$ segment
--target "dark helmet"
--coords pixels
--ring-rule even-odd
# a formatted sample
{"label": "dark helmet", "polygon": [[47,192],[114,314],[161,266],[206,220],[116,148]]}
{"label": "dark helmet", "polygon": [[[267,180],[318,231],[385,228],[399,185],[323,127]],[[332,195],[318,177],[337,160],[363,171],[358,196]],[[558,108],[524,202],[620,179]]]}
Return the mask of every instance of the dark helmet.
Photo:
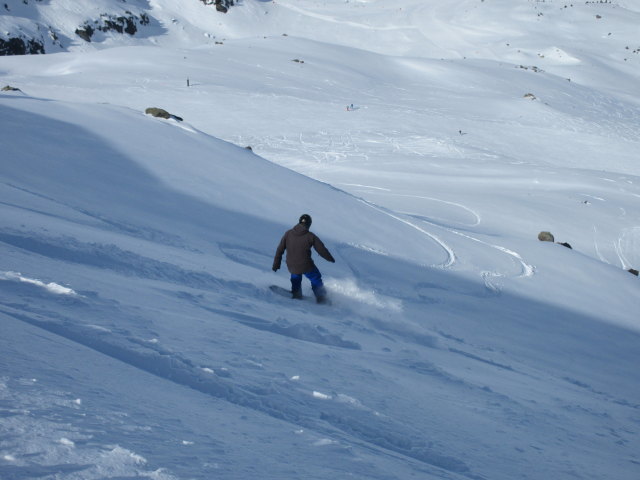
{"label": "dark helmet", "polygon": [[306,214],[304,214],[300,217],[299,222],[299,223],[304,225],[308,227],[310,227],[312,223],[312,219],[310,215]]}

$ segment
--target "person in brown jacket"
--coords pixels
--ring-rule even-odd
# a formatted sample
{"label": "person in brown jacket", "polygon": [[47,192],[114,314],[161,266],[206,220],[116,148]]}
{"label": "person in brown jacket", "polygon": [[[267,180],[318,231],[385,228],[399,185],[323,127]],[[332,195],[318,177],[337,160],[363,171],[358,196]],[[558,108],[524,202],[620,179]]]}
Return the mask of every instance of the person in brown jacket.
{"label": "person in brown jacket", "polygon": [[291,274],[292,298],[297,299],[302,299],[302,274],[310,280],[317,303],[323,303],[327,301],[326,292],[320,272],[314,263],[311,256],[311,248],[313,247],[321,257],[334,264],[335,260],[323,243],[315,234],[309,231],[312,220],[308,214],[303,214],[300,218],[298,224],[284,234],[277,248],[272,268],[274,272],[280,268],[283,254],[287,250],[286,263],[288,269]]}

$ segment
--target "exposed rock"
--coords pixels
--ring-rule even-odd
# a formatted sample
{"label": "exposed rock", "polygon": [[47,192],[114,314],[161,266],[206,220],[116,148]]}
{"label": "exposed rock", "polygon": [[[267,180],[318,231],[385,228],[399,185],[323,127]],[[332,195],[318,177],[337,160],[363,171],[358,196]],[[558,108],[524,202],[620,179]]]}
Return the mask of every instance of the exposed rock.
{"label": "exposed rock", "polygon": [[173,119],[179,121],[183,121],[183,118],[177,116],[170,113],[163,109],[155,107],[150,107],[145,110],[145,114],[151,115],[154,117],[168,119]]}
{"label": "exposed rock", "polygon": [[555,242],[555,239],[552,233],[547,231],[541,231],[538,235],[538,240],[545,242],[549,242],[556,243],[570,249],[572,249],[572,247],[569,243],[565,242]]}
{"label": "exposed rock", "polygon": [[19,37],[10,37],[7,39],[0,39],[0,56],[36,54],[45,54],[44,44],[38,40]]}
{"label": "exposed rock", "polygon": [[87,25],[85,27],[76,29],[75,32],[79,37],[88,42],[91,42],[91,38],[94,33],[94,29],[91,26]]}
{"label": "exposed rock", "polygon": [[133,36],[138,30],[138,25],[148,25],[150,20],[147,14],[142,13],[138,16],[126,10],[125,15],[105,14],[101,14],[99,19],[92,21],[88,21],[76,29],[75,33],[85,41],[90,42],[96,31],[107,32],[113,31],[119,33],[126,33]]}
{"label": "exposed rock", "polygon": [[541,231],[538,235],[538,240],[543,241],[550,242],[554,242],[555,240],[553,235],[549,232],[545,231]]}
{"label": "exposed rock", "polygon": [[45,3],[44,0],[21,0],[28,7],[21,6],[17,8],[10,7],[6,2],[3,7],[8,11],[28,9],[15,15],[15,22],[11,20],[13,13],[2,14],[3,29],[0,33],[0,56],[28,55],[33,54],[45,54],[53,45],[62,48],[58,32],[54,26],[32,19],[38,16],[35,4]]}
{"label": "exposed rock", "polygon": [[228,9],[235,4],[235,0],[200,0],[203,4],[208,5],[215,5],[217,11],[224,13],[227,13]]}
{"label": "exposed rock", "polygon": [[519,67],[516,67],[522,69],[527,70],[531,69],[533,71],[537,73],[541,73],[545,71],[536,66],[529,66],[519,65]]}

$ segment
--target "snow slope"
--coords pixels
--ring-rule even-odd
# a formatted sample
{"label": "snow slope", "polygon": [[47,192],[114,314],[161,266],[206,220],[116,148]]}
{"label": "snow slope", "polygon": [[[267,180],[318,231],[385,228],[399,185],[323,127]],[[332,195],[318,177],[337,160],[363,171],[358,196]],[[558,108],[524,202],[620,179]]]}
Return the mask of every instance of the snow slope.
{"label": "snow slope", "polygon": [[[172,1],[142,2],[158,24],[157,36],[109,38],[52,55],[0,58],[2,81],[22,90],[0,93],[0,479],[117,479],[145,477],[163,479],[259,478],[474,479],[636,479],[640,473],[639,283],[626,269],[640,265],[638,56],[632,43],[639,12],[634,3],[566,5],[558,2],[459,1],[450,9],[437,2],[242,1],[214,24],[207,21],[200,1],[177,10]],[[335,265],[318,260],[334,304],[289,301],[268,291],[269,284],[288,285],[287,273],[271,271],[272,256],[282,233],[305,211],[314,217],[313,229],[336,257]],[[153,105],[185,118],[183,122],[152,118],[142,112]],[[574,249],[536,240],[540,230],[549,230]]]}

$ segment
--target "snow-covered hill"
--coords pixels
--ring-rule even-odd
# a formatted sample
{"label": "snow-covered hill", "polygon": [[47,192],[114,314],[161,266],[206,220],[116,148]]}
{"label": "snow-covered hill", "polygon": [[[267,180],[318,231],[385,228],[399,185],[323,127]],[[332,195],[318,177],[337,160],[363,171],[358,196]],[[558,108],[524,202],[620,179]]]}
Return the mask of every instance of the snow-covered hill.
{"label": "snow-covered hill", "polygon": [[[15,87],[0,94],[0,479],[197,479],[296,478],[429,479],[636,479],[640,473],[639,279],[625,270],[640,266],[640,195],[637,25],[640,10],[634,2],[600,2],[416,1],[236,1],[225,15],[202,2],[72,2],[8,2],[2,25],[48,25],[57,34],[59,54],[0,57],[1,82]],[[335,265],[317,260],[334,302],[329,306],[279,297],[269,290],[271,283],[288,287],[287,273],[270,271],[276,244],[302,213],[312,214],[313,228],[337,259]],[[72,32],[98,11],[118,12],[120,8],[149,21],[133,35],[101,31],[88,42]],[[144,113],[147,107],[162,107],[185,121],[157,119]],[[537,240],[538,232],[547,230],[574,248]]]}

